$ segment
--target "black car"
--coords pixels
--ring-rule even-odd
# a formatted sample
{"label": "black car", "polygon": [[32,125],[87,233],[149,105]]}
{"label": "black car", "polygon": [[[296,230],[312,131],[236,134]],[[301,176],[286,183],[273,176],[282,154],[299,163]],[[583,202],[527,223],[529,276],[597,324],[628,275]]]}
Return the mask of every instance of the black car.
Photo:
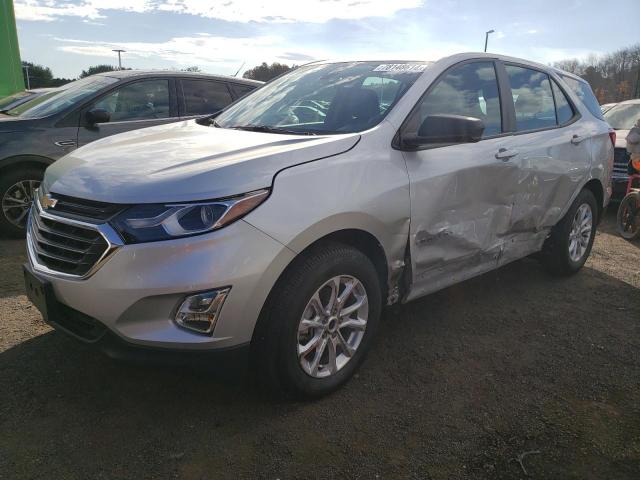
{"label": "black car", "polygon": [[98,74],[73,82],[54,95],[44,95],[0,114],[0,231],[13,236],[22,236],[30,202],[47,166],[76,148],[104,137],[127,131],[208,115],[220,110],[251,91],[261,86],[262,82],[238,78],[181,72],[143,71],[127,70]]}

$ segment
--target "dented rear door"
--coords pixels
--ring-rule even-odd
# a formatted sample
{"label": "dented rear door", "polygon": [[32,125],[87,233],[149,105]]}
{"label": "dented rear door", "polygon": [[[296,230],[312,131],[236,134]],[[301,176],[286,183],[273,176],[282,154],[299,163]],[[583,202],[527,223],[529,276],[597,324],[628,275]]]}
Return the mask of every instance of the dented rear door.
{"label": "dented rear door", "polygon": [[509,106],[514,108],[514,134],[505,140],[505,147],[515,155],[507,160],[519,169],[519,177],[513,195],[513,207],[508,236],[504,240],[504,250],[500,257],[500,264],[507,263],[540,249],[550,230],[562,217],[588,175],[591,162],[590,151],[591,135],[587,126],[580,119],[577,111],[557,82],[546,71],[527,65],[505,63],[504,68],[512,101]]}

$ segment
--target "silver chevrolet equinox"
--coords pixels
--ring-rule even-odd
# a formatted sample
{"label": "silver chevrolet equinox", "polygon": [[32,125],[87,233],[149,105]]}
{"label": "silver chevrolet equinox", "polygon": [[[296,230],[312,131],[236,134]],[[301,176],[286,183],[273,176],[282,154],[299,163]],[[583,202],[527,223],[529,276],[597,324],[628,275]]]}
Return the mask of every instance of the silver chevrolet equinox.
{"label": "silver chevrolet equinox", "polygon": [[433,62],[407,61],[318,62],[302,66],[276,79],[215,116],[118,134],[78,149],[49,167],[30,214],[27,239],[29,263],[24,268],[28,296],[50,324],[115,356],[157,355],[228,367],[249,358],[261,381],[291,393],[315,398],[341,386],[361,364],[377,330],[383,306],[412,300],[533,254],[554,274],[571,275],[583,266],[591,250],[598,221],[609,199],[614,134],[603,120],[590,88],[581,78],[529,61],[487,54],[459,54]]}

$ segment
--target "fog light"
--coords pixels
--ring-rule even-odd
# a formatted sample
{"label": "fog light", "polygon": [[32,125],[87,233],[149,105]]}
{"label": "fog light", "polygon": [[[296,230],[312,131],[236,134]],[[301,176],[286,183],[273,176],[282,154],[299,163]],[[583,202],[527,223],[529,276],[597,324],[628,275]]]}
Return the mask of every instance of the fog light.
{"label": "fog light", "polygon": [[212,334],[220,311],[225,300],[231,288],[225,288],[187,296],[177,311],[175,318],[175,322],[181,327],[201,333]]}

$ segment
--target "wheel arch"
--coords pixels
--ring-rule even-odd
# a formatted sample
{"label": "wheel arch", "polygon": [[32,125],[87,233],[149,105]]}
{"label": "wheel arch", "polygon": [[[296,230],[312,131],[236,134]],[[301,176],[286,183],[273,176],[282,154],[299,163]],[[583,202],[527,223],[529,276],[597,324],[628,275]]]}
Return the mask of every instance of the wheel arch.
{"label": "wheel arch", "polygon": [[324,245],[335,243],[351,246],[366,255],[372,262],[380,280],[381,288],[381,297],[383,301],[387,298],[389,286],[389,268],[384,248],[378,239],[371,233],[365,230],[357,228],[346,228],[330,232],[310,243],[295,256],[287,265],[278,276],[264,302],[253,331],[251,344],[255,344],[254,339],[264,335],[264,330],[267,326],[268,313],[274,294],[289,272],[311,251]]}
{"label": "wheel arch", "polygon": [[597,219],[598,224],[602,218],[604,210],[604,205],[605,197],[604,188],[601,181],[596,178],[591,178],[582,188],[592,192],[596,200],[598,206]]}
{"label": "wheel arch", "polygon": [[39,155],[15,155],[17,156],[8,157],[0,160],[0,175],[4,174],[8,170],[17,165],[27,168],[32,167],[40,168],[43,170],[53,163],[55,160]]}

